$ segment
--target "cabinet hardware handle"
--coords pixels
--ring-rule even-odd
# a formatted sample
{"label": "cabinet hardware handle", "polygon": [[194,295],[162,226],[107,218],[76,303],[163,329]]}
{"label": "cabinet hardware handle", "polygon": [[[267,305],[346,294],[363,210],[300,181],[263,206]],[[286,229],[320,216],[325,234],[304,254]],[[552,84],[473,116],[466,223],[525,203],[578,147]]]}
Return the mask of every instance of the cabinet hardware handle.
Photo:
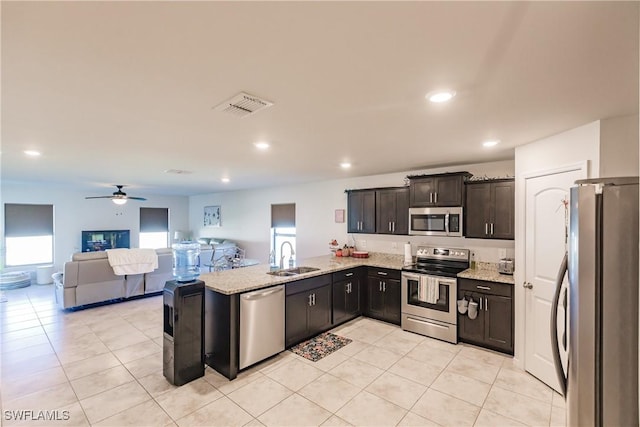
{"label": "cabinet hardware handle", "polygon": [[489,299],[485,298],[485,311],[489,311],[488,306],[488,300]]}
{"label": "cabinet hardware handle", "polygon": [[434,203],[437,203],[438,195],[437,191],[435,194],[434,192],[435,196],[434,199]]}
{"label": "cabinet hardware handle", "polygon": [[396,221],[392,222],[392,232],[395,232],[395,222]]}
{"label": "cabinet hardware handle", "polygon": [[430,203],[433,203],[433,193],[430,193]]}
{"label": "cabinet hardware handle", "polygon": [[488,229],[488,223],[485,223],[485,235],[488,235],[489,234]]}
{"label": "cabinet hardware handle", "polygon": [[313,294],[312,295],[313,306],[317,305],[316,304],[316,295],[315,293]]}
{"label": "cabinet hardware handle", "polygon": [[309,295],[308,299],[309,297],[308,305],[311,306],[312,306],[312,294],[309,294]]}
{"label": "cabinet hardware handle", "polygon": [[382,292],[382,281],[379,281],[379,291]]}
{"label": "cabinet hardware handle", "polygon": [[379,275],[386,276],[389,274],[385,272],[378,271],[377,274]]}
{"label": "cabinet hardware handle", "polygon": [[490,226],[490,234],[493,235],[494,233],[494,223],[491,223]]}
{"label": "cabinet hardware handle", "polygon": [[383,292],[386,292],[386,282],[383,281],[382,284],[383,282]]}
{"label": "cabinet hardware handle", "polygon": [[346,272],[345,277],[349,277],[353,276],[354,273],[352,272],[348,273],[347,274]]}
{"label": "cabinet hardware handle", "polygon": [[491,288],[487,286],[485,286],[477,285],[476,288],[478,289],[487,290],[491,290]]}
{"label": "cabinet hardware handle", "polygon": [[483,304],[482,302],[483,298],[478,298],[480,299],[479,304],[479,310],[481,311],[483,308]]}

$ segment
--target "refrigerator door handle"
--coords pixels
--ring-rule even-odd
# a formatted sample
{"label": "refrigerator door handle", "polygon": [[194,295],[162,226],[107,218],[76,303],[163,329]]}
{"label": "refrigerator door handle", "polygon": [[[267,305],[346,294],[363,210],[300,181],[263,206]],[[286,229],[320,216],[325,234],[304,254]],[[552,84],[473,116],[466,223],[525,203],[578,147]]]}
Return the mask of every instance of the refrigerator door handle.
{"label": "refrigerator door handle", "polygon": [[[566,396],[567,383],[567,379],[563,370],[557,333],[558,320],[557,311],[560,298],[562,285],[565,275],[567,274],[568,254],[565,252],[556,280],[556,285],[551,311],[551,325],[550,329],[553,358],[557,376],[560,384],[561,391],[563,396]],[[565,309],[565,329],[563,337],[563,346],[566,351],[566,308]],[[564,304],[566,306],[566,290]]]}

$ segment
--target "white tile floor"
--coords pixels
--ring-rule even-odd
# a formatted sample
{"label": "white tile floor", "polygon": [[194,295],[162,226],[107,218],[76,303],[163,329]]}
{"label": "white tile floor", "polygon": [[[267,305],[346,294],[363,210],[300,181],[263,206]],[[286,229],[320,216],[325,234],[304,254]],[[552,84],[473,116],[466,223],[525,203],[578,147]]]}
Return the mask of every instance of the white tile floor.
{"label": "white tile floor", "polygon": [[[359,318],[336,329],[336,333],[354,339],[352,343],[314,364],[287,351],[240,374],[236,380],[230,381],[208,368],[205,377],[178,388],[168,384],[162,374],[162,299],[155,297],[72,312],[59,311],[55,306],[52,285],[32,287],[3,292],[8,301],[0,303],[0,405],[2,409],[0,425],[196,426],[263,425],[376,425],[429,426],[433,425],[476,426],[561,426],[565,424],[565,406],[562,398],[536,379],[513,366],[510,358],[471,346],[450,344],[406,332],[397,327],[365,318]],[[20,421],[12,419],[16,410],[45,411],[68,420],[48,421]]]}

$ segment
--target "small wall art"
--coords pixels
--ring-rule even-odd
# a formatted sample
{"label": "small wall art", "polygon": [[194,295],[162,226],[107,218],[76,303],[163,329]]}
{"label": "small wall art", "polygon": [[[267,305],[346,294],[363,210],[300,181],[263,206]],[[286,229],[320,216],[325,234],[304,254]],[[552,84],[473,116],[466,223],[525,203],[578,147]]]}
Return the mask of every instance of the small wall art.
{"label": "small wall art", "polygon": [[336,209],[334,215],[334,219],[335,223],[344,223],[345,221],[345,210],[343,209]]}
{"label": "small wall art", "polygon": [[221,206],[204,206],[204,227],[221,227]]}

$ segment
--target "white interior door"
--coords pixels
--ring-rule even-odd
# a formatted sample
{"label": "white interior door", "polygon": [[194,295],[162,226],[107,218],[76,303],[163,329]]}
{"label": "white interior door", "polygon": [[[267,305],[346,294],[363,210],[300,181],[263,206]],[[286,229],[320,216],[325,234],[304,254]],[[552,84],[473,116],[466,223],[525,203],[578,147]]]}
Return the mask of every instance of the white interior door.
{"label": "white interior door", "polygon": [[[529,177],[525,179],[525,284],[530,287],[525,289],[525,369],[555,390],[560,390],[555,370],[551,346],[550,320],[552,300],[554,296],[556,278],[566,249],[565,242],[565,225],[568,220],[563,201],[569,201],[569,189],[574,185],[575,181],[586,177],[586,168],[577,168]],[[566,367],[566,354],[563,354],[563,363]],[[560,308],[560,317],[565,315]]]}

